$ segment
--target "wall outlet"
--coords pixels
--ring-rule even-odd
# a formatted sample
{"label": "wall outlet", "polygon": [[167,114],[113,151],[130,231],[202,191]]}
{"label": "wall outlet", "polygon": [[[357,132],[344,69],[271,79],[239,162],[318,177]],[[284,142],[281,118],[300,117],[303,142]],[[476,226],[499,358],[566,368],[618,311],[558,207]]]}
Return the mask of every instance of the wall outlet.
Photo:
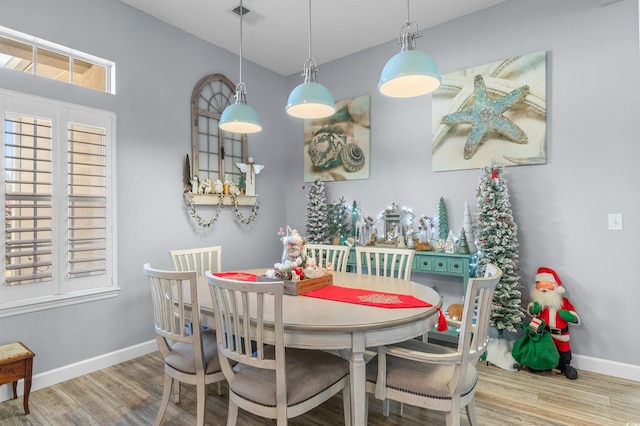
{"label": "wall outlet", "polygon": [[617,214],[612,213],[608,214],[608,230],[623,230],[622,214]]}

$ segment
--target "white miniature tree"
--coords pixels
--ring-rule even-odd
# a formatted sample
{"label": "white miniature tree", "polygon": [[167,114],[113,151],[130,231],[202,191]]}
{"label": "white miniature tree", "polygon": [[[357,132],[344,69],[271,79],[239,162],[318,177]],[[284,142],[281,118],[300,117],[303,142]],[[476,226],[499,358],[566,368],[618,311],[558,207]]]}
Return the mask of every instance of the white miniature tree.
{"label": "white miniature tree", "polygon": [[476,253],[476,247],[474,242],[475,240],[470,212],[468,202],[465,201],[464,214],[463,223],[463,227],[467,242],[470,253]]}

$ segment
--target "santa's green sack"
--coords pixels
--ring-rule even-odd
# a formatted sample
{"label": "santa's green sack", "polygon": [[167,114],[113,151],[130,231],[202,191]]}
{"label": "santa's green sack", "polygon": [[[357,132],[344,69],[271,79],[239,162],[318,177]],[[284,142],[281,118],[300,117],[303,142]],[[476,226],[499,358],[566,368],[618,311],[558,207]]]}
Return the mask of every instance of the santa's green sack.
{"label": "santa's green sack", "polygon": [[537,370],[549,370],[557,367],[559,360],[559,354],[550,333],[545,328],[545,323],[543,319],[534,318],[530,324],[522,323],[521,327],[525,329],[525,335],[513,344],[512,355],[519,364]]}

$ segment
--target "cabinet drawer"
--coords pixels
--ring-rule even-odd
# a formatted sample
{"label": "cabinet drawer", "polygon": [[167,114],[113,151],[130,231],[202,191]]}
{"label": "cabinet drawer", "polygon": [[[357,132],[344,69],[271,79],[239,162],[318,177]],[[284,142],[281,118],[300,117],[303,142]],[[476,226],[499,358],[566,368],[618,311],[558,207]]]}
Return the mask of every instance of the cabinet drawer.
{"label": "cabinet drawer", "polygon": [[415,263],[416,261],[416,266],[418,271],[431,271],[433,270],[433,266],[432,266],[434,262],[433,259],[426,257],[421,257],[423,256],[414,258]]}
{"label": "cabinet drawer", "polygon": [[464,265],[466,263],[459,259],[448,259],[448,271],[456,274],[463,275]]}
{"label": "cabinet drawer", "polygon": [[435,271],[444,272],[448,271],[448,267],[449,267],[447,259],[439,258],[432,261],[433,265],[432,264],[434,272]]}

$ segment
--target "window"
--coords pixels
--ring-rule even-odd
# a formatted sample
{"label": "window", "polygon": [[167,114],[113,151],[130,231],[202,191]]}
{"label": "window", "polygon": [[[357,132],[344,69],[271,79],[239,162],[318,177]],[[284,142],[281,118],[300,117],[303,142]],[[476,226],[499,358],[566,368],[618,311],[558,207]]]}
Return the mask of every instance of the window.
{"label": "window", "polygon": [[108,93],[115,94],[115,63],[53,43],[24,34],[4,27],[0,27],[0,68],[6,68],[20,71]]}
{"label": "window", "polygon": [[245,134],[226,133],[218,128],[219,118],[226,106],[234,102],[235,86],[228,78],[220,74],[212,74],[201,79],[195,87],[192,96],[192,176],[197,176],[202,180],[208,178],[214,181],[218,179],[223,180],[227,174],[235,183],[242,173],[234,163],[238,162],[247,163],[247,138]]}
{"label": "window", "polygon": [[4,280],[0,288],[0,317],[99,298],[115,296],[117,290],[115,283],[114,181],[115,135],[116,117],[113,113],[0,90],[0,109],[3,114],[2,138],[4,142],[2,161],[5,186],[1,194],[5,209],[5,231],[2,238],[5,261],[2,266]]}

